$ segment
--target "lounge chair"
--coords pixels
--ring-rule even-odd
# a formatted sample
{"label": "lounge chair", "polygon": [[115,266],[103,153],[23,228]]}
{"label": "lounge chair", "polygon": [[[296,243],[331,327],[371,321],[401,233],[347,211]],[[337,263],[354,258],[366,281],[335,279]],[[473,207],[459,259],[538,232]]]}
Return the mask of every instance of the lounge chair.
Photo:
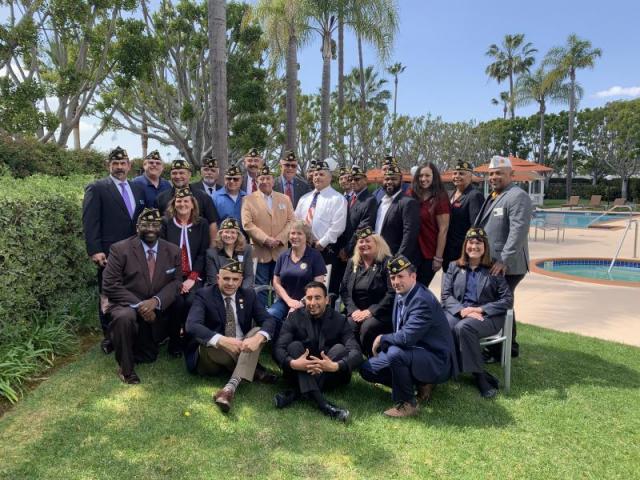
{"label": "lounge chair", "polygon": [[582,208],[587,209],[596,209],[603,208],[602,201],[602,196],[600,195],[592,195],[588,204],[582,207]]}
{"label": "lounge chair", "polygon": [[562,239],[564,242],[565,236],[565,232],[564,215],[560,213],[561,214],[547,214],[542,222],[535,223],[535,227],[534,240],[537,240],[537,235],[538,229],[543,230],[543,239],[547,240],[546,239],[546,231],[551,231],[555,230],[557,233],[556,239],[556,243],[559,243],[560,239],[560,233],[562,230]]}
{"label": "lounge chair", "polygon": [[614,207],[619,206],[623,206],[626,204],[626,200],[623,198],[616,198],[613,203],[612,206]]}
{"label": "lounge chair", "polygon": [[579,207],[580,196],[571,196],[569,199],[568,203],[562,205],[562,207],[568,207],[571,209],[574,207]]}

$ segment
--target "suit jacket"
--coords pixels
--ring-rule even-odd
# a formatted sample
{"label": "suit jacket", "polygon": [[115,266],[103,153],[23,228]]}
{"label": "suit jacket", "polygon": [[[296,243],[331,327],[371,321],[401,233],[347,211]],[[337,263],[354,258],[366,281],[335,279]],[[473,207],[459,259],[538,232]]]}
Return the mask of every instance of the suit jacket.
{"label": "suit jacket", "polygon": [[[388,257],[379,262],[375,262],[371,268],[375,272],[368,277],[368,285],[369,297],[372,301],[367,308],[376,319],[384,322],[391,321],[392,308],[395,296],[395,292],[391,286],[386,265]],[[352,295],[355,285],[356,275],[353,271],[353,260],[349,259],[347,263],[344,276],[341,285],[340,296],[345,305],[348,317],[359,308],[354,303]]]}
{"label": "suit jacket", "polygon": [[[193,338],[186,350],[186,359],[188,371],[194,372],[197,365],[198,357],[198,344],[206,345],[212,338],[216,334],[224,335],[226,319],[226,308],[222,294],[217,285],[203,288],[197,291],[186,321],[186,330]],[[270,336],[274,335],[277,321],[269,315],[253,290],[240,287],[236,293],[236,309],[237,320],[243,334],[247,334],[255,323]]]}
{"label": "suit jacket", "polygon": [[[215,247],[207,248],[206,255],[206,285],[210,286],[216,284],[217,280],[216,276],[221,267],[223,262],[227,262],[228,260],[226,256],[221,255]],[[242,286],[244,288],[254,288],[254,264],[252,256],[252,246],[247,244],[241,256],[243,256],[241,260],[239,254],[237,260],[242,262],[244,271]]]}
{"label": "suit jacket", "polygon": [[107,311],[116,306],[126,306],[133,305],[153,297],[158,297],[160,301],[160,310],[165,311],[174,301],[177,296],[182,280],[180,248],[162,239],[158,239],[158,245],[154,275],[152,280],[149,276],[149,272],[142,242],[138,236],[132,236],[113,245],[110,250],[108,262],[103,274],[103,294],[107,297],[109,304]]}
{"label": "suit jacket", "polygon": [[350,201],[348,204],[347,220],[345,230],[338,241],[339,247],[345,249],[348,256],[352,256],[357,240],[354,234],[359,228],[370,227],[374,229],[375,227],[378,204],[374,196],[366,188],[358,194],[356,198],[356,202],[351,206]]}
{"label": "suit jacket", "polygon": [[[293,199],[292,203],[294,210],[297,206],[298,202],[302,196],[314,189],[303,179],[297,176],[295,176],[293,180]],[[275,177],[274,187],[274,191],[285,194],[283,187],[283,176]]]}
{"label": "suit jacket", "polygon": [[430,290],[417,282],[415,286],[406,296],[404,309],[402,315],[398,315],[398,295],[394,302],[392,319],[393,327],[393,333],[382,335],[380,349],[386,352],[392,345],[408,352],[412,355],[411,368],[413,376],[421,382],[430,383],[443,383],[452,376],[456,375],[457,367],[454,344],[452,334],[444,312],[438,301]]}
{"label": "suit jacket", "polygon": [[529,255],[528,248],[528,235],[533,208],[529,195],[515,184],[510,184],[502,193],[498,195],[490,206],[491,196],[487,197],[483,206],[475,221],[475,225],[482,227],[486,231],[491,249],[492,260],[504,263],[507,267],[506,275],[524,275],[528,270]]}
{"label": "suit jacket", "polygon": [[[472,185],[469,185],[455,202],[451,204],[451,209],[449,225],[443,258],[450,260],[458,259],[461,255],[461,251],[467,231],[473,224],[481,208],[484,201],[484,197],[480,191]],[[455,192],[450,195],[451,200]]]}
{"label": "suit jacket", "polygon": [[[250,238],[253,246],[254,259],[259,263],[268,263],[276,260],[281,253],[287,249],[289,228],[295,217],[291,202],[286,195],[276,192],[272,192],[272,210],[268,209],[266,201],[262,192],[258,191],[245,197],[242,204],[241,215],[243,229]],[[267,237],[275,238],[283,244],[279,247],[274,249],[264,246],[264,242]]]}
{"label": "suit jacket", "polygon": [[[202,190],[196,189],[192,192],[197,201],[200,212],[200,216],[206,219],[209,225],[218,221],[218,214],[215,206],[210,196]],[[158,195],[157,200],[158,208],[161,214],[164,215],[169,205],[175,194],[175,186],[170,189],[163,192]]]}
{"label": "suit jacket", "polygon": [[[191,258],[191,265],[192,271],[198,272],[201,278],[205,278],[205,266],[206,252],[209,247],[210,239],[208,222],[204,218],[200,217],[200,221],[187,229]],[[162,223],[162,228],[161,237],[173,244],[179,246],[181,238],[182,230],[175,223],[173,219],[164,217]]]}
{"label": "suit jacket", "polygon": [[[478,297],[477,306],[482,306],[488,320],[494,323],[497,331],[503,327],[507,310],[513,306],[513,295],[504,277],[490,275],[488,268],[480,266],[477,270],[478,277],[477,290]],[[459,317],[459,313],[464,307],[463,302],[466,291],[467,269],[459,267],[455,262],[450,264],[448,269],[444,276],[441,294],[442,305],[446,313]]]}
{"label": "suit jacket", "polygon": [[420,222],[419,211],[419,203],[413,198],[408,196],[403,193],[399,193],[393,200],[385,216],[380,233],[387,243],[393,255],[401,254],[405,256],[416,265],[419,265],[420,255],[418,240]]}
{"label": "suit jacket", "polygon": [[82,214],[83,228],[87,251],[90,256],[101,252],[108,254],[112,244],[136,234],[136,224],[138,216],[145,207],[144,191],[141,186],[131,181],[127,181],[135,198],[134,215],[130,217],[124,201],[118,188],[110,177],[106,177],[88,185],[85,190]]}
{"label": "suit jacket", "polygon": [[[288,354],[287,349],[290,344],[295,341],[301,341],[304,347],[309,349],[310,355],[319,356],[323,350],[326,354],[335,344],[342,344],[348,352],[347,356],[338,362],[340,370],[346,370],[350,372],[358,367],[363,361],[362,353],[353,333],[353,330],[344,316],[327,306],[322,318],[316,320],[312,319],[305,308],[298,309],[289,315],[283,324],[273,352],[274,358],[283,370],[287,367],[293,358]],[[312,322],[322,322],[317,336]]]}
{"label": "suit jacket", "polygon": [[[199,190],[206,194],[208,196],[210,195],[209,194],[202,180],[200,180],[200,181],[192,183],[190,185],[191,190]],[[214,187],[214,191],[216,191],[224,187],[220,184],[216,183]]]}

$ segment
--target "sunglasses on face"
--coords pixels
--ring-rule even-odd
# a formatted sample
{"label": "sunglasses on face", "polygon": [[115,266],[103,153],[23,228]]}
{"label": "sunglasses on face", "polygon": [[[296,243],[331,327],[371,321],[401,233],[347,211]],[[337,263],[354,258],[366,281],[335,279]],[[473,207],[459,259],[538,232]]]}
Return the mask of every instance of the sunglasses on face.
{"label": "sunglasses on face", "polygon": [[297,164],[287,163],[283,163],[282,166],[284,168],[297,168]]}
{"label": "sunglasses on face", "polygon": [[225,177],[225,180],[228,181],[240,181],[241,179],[237,177]]}

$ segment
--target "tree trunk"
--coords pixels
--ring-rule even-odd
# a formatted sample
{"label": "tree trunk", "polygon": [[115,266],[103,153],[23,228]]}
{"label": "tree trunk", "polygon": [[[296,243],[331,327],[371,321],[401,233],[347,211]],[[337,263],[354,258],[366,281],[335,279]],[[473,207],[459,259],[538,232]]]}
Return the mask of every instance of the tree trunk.
{"label": "tree trunk", "polygon": [[626,175],[622,175],[621,178],[621,196],[625,201],[627,200],[628,192],[628,178]]}
{"label": "tree trunk", "polygon": [[211,105],[213,152],[218,161],[220,170],[224,173],[228,164],[228,128],[226,54],[226,0],[208,0],[208,15],[209,29],[208,33],[209,47],[209,63],[212,94],[212,101]]}
{"label": "tree trunk", "polygon": [[546,143],[545,142],[545,128],[544,119],[546,110],[546,106],[544,100],[540,104],[540,108],[539,112],[540,116],[539,144],[539,164],[544,165],[545,160],[545,156],[544,152]]}
{"label": "tree trunk", "polygon": [[321,126],[320,139],[321,143],[320,156],[322,161],[328,157],[328,133],[330,110],[330,80],[331,58],[332,54],[331,49],[331,31],[325,31],[323,37],[322,53],[323,61],[322,77],[321,96]]}
{"label": "tree trunk", "polygon": [[147,122],[146,117],[143,110],[142,123],[142,127],[141,125],[142,133],[141,137],[142,157],[145,158],[148,154],[148,143],[149,139],[148,132],[148,126]]}
{"label": "tree trunk", "polygon": [[81,149],[80,128],[80,122],[78,119],[78,122],[74,125],[73,129],[74,147],[75,150],[79,150]]}
{"label": "tree trunk", "polygon": [[515,110],[513,94],[513,74],[511,71],[509,74],[509,102],[510,118],[513,119],[515,118]]}
{"label": "tree trunk", "polygon": [[297,75],[298,68],[297,57],[297,39],[295,31],[292,30],[289,36],[287,49],[286,68],[286,135],[287,149],[297,152],[297,147],[296,143],[297,137],[297,82],[298,84]]}
{"label": "tree trunk", "polygon": [[337,100],[338,108],[338,152],[340,165],[345,166],[346,164],[344,137],[344,55],[344,25],[342,12],[340,12],[338,23],[338,96]]}
{"label": "tree trunk", "polygon": [[363,161],[366,165],[369,159],[369,153],[367,135],[367,129],[365,124],[366,118],[366,104],[365,77],[363,58],[362,40],[359,35],[357,39],[358,47],[358,53],[360,77],[360,131],[362,146],[362,151]]}
{"label": "tree trunk", "polygon": [[397,120],[397,106],[398,84],[398,74],[395,74],[394,83],[394,95],[393,114],[393,118],[391,127],[390,131],[392,150],[392,156],[395,157],[396,155],[395,129],[395,125]]}
{"label": "tree trunk", "polygon": [[566,195],[568,199],[571,195],[572,191],[572,182],[573,164],[572,160],[573,148],[574,124],[575,108],[576,108],[575,101],[575,70],[571,69],[570,74],[570,82],[571,86],[569,112],[568,137],[567,164],[566,162]]}

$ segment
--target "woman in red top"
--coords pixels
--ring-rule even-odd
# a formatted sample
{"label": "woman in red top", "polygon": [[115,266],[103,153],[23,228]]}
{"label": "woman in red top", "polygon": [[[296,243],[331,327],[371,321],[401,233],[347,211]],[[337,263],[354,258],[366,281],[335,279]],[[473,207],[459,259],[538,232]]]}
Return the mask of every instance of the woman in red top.
{"label": "woman in red top", "polygon": [[418,238],[422,261],[418,268],[417,277],[418,281],[428,287],[436,272],[442,267],[443,255],[445,247],[450,214],[450,206],[447,194],[442,183],[438,169],[433,163],[429,162],[422,165],[417,169],[412,182],[411,194],[420,204],[420,229]]}

